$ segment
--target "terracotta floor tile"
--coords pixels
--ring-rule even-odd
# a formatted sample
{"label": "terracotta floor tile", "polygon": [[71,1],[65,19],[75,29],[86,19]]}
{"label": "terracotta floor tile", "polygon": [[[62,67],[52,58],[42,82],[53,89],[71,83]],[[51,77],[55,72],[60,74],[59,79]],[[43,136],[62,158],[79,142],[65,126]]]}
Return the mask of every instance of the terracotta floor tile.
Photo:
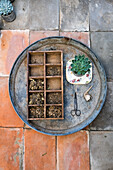
{"label": "terracotta floor tile", "polygon": [[24,124],[24,128],[28,128],[29,129],[31,127],[26,124]]}
{"label": "terracotta floor tile", "polygon": [[15,129],[7,128],[0,128],[0,170],[17,170],[22,169],[23,164],[22,163],[22,154],[23,150],[22,145],[22,141],[23,129],[18,129],[20,128]]}
{"label": "terracotta floor tile", "polygon": [[81,131],[70,135],[59,137],[58,136],[57,149],[57,169],[62,170],[89,170],[89,146],[88,142],[89,138],[88,136],[88,132],[84,131]]}
{"label": "terracotta floor tile", "polygon": [[64,36],[72,38],[82,42],[83,43],[89,46],[90,46],[89,36],[89,32],[60,32],[60,36]]}
{"label": "terracotta floor tile", "polygon": [[46,37],[53,36],[58,36],[59,34],[59,32],[57,31],[31,31],[30,34],[30,44],[31,44],[36,41]]}
{"label": "terracotta floor tile", "polygon": [[8,91],[8,78],[6,77],[0,77],[0,126],[5,127],[23,127],[24,125],[23,121],[20,119],[14,110],[12,105],[10,99]]}
{"label": "terracotta floor tile", "polygon": [[29,32],[28,30],[24,31],[16,30],[17,31],[3,30],[1,31],[0,44],[0,75],[9,75],[11,68],[14,62],[18,56],[29,44]]}
{"label": "terracotta floor tile", "polygon": [[36,131],[28,129],[25,129],[25,169],[28,170],[55,170],[55,141],[55,137],[50,136],[41,134],[36,132]]}

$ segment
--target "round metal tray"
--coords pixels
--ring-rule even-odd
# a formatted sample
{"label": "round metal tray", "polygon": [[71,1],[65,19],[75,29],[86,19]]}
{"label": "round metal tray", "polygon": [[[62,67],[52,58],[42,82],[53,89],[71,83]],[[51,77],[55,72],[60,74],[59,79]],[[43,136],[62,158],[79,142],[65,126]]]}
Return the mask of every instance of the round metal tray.
{"label": "round metal tray", "polygon": [[[73,133],[78,131],[82,129],[92,122],[96,117],[99,113],[104,103],[106,95],[107,88],[106,77],[105,72],[97,57],[92,50],[82,43],[76,40],[66,37],[48,37],[35,42],[29,46],[19,55],[14,64],[10,73],[9,82],[9,92],[11,101],[16,112],[21,119],[29,126],[35,130],[42,133],[50,135],[65,135]],[[27,51],[47,51],[49,50],[63,50],[63,71],[64,103],[64,120],[46,120],[28,121],[27,118]],[[89,84],[81,85],[74,85],[67,82],[66,77],[66,65],[67,61],[75,56],[75,54],[85,54],[92,61],[93,65],[93,75],[92,80]],[[81,110],[81,116],[72,116],[70,111],[74,109],[74,95],[76,91],[77,97],[78,109]],[[86,102],[83,96],[84,92],[91,86],[93,86],[89,93],[92,97],[92,101]]]}

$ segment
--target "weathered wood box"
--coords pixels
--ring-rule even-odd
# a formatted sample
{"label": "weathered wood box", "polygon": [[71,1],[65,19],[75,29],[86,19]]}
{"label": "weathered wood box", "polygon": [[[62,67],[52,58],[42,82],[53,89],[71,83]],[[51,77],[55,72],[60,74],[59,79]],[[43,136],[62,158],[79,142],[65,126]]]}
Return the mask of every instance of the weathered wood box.
{"label": "weathered wood box", "polygon": [[62,119],[64,118],[63,107],[63,52],[61,51],[29,51],[27,57],[28,75],[27,88],[28,108],[28,120],[55,119]]}

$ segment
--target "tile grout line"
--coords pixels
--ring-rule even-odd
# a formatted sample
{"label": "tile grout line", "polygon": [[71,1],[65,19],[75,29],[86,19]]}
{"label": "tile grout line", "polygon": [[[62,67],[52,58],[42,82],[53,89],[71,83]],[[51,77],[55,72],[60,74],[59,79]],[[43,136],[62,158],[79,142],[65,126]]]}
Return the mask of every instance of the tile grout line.
{"label": "tile grout line", "polygon": [[[41,29],[41,30],[35,30],[35,29],[25,29],[25,30],[22,29],[19,29],[19,30],[16,29],[12,29],[12,30],[3,30],[3,31],[26,31],[26,30],[29,30],[29,31],[37,31],[37,32],[43,32],[43,31],[45,32],[48,31],[51,32],[52,31],[52,32],[58,31],[59,29]],[[83,32],[85,33],[85,32],[89,32],[89,30],[88,31],[87,30],[76,30],[74,31],[74,30],[60,30],[61,32],[78,32],[78,33],[82,33]],[[94,32],[94,33],[97,32],[97,33],[100,32],[101,33],[101,32],[104,32],[107,33],[108,32],[108,33],[110,32],[113,33],[113,30],[106,30],[105,32],[104,30],[97,30],[97,31],[96,30],[90,30],[91,33]],[[1,32],[0,32],[0,36],[1,36]],[[1,30],[0,30],[1,31]]]}
{"label": "tile grout line", "polygon": [[91,148],[90,145],[90,130],[89,133],[89,166],[90,170],[91,170],[91,161],[90,148]]}
{"label": "tile grout line", "polygon": [[25,139],[24,135],[25,129],[23,127],[23,154],[22,161],[23,159],[22,164],[23,162],[22,170],[25,170]]}
{"label": "tile grout line", "polygon": [[[90,49],[92,46],[91,40],[91,36],[90,23],[90,9],[89,11],[89,37]],[[90,7],[90,0],[89,2],[89,9]]]}
{"label": "tile grout line", "polygon": [[[81,131],[92,132],[96,132],[98,133],[101,132],[99,133],[104,132],[113,132],[113,130],[97,130],[99,129],[95,130],[91,130],[93,129],[86,130],[82,129]],[[20,128],[21,130],[23,128],[24,130],[27,129],[33,129],[29,127],[28,128],[24,127],[5,127],[0,126],[0,129],[3,129],[1,128],[6,129],[4,128],[9,129],[7,128],[11,129],[15,129],[15,130]],[[57,144],[56,138],[55,139],[55,145]],[[56,149],[56,151],[58,151],[56,147],[55,147]],[[78,132],[80,132],[79,130]],[[74,134],[73,132],[72,134]],[[54,136],[56,137],[58,136]],[[75,131],[75,133],[76,133],[76,132]]]}
{"label": "tile grout line", "polygon": [[[101,130],[103,129],[99,130],[98,129],[94,130],[91,129],[87,130],[86,130],[82,129],[81,131],[94,132],[99,132],[97,133],[102,132],[113,132],[113,128],[112,130],[103,130],[105,129]],[[26,126],[22,127],[6,127],[0,126],[0,128],[2,128],[6,129],[4,128],[9,129],[7,128],[11,129],[15,129],[15,130],[19,128],[23,129],[22,128],[25,130],[26,129],[33,129],[29,127],[24,127]],[[57,144],[56,137],[55,139],[55,146]],[[57,137],[59,136],[54,136]],[[78,130],[78,132],[79,132],[79,131]]]}
{"label": "tile grout line", "polygon": [[90,43],[90,47],[92,50],[92,46],[91,37],[91,32],[89,30],[89,35]]}
{"label": "tile grout line", "polygon": [[90,130],[90,132],[98,132],[96,133],[107,132],[105,133],[109,132],[109,133],[113,132],[113,130]]}
{"label": "tile grout line", "polygon": [[60,35],[60,0],[58,1],[59,5],[59,37]]}
{"label": "tile grout line", "polygon": [[110,31],[112,34],[113,30],[109,30],[111,31],[107,30],[106,31],[100,30],[95,31],[97,30],[90,30],[90,32],[101,32],[99,33],[104,32],[108,33],[107,32],[109,33]]}
{"label": "tile grout line", "polygon": [[4,127],[0,126],[0,129],[3,129],[1,128],[6,129],[4,128],[9,129],[14,129],[14,130],[18,129],[22,129],[24,127]]}

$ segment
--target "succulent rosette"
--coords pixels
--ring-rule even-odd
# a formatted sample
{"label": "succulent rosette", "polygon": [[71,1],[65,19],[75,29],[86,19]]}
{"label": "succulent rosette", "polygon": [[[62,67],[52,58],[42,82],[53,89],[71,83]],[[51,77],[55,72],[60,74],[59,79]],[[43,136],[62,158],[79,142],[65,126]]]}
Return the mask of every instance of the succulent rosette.
{"label": "succulent rosette", "polygon": [[90,72],[91,65],[91,61],[86,57],[84,56],[86,55],[79,55],[77,56],[76,54],[74,60],[72,60],[71,68],[71,72],[72,71],[76,74],[80,76],[83,75],[84,75],[88,72]]}

